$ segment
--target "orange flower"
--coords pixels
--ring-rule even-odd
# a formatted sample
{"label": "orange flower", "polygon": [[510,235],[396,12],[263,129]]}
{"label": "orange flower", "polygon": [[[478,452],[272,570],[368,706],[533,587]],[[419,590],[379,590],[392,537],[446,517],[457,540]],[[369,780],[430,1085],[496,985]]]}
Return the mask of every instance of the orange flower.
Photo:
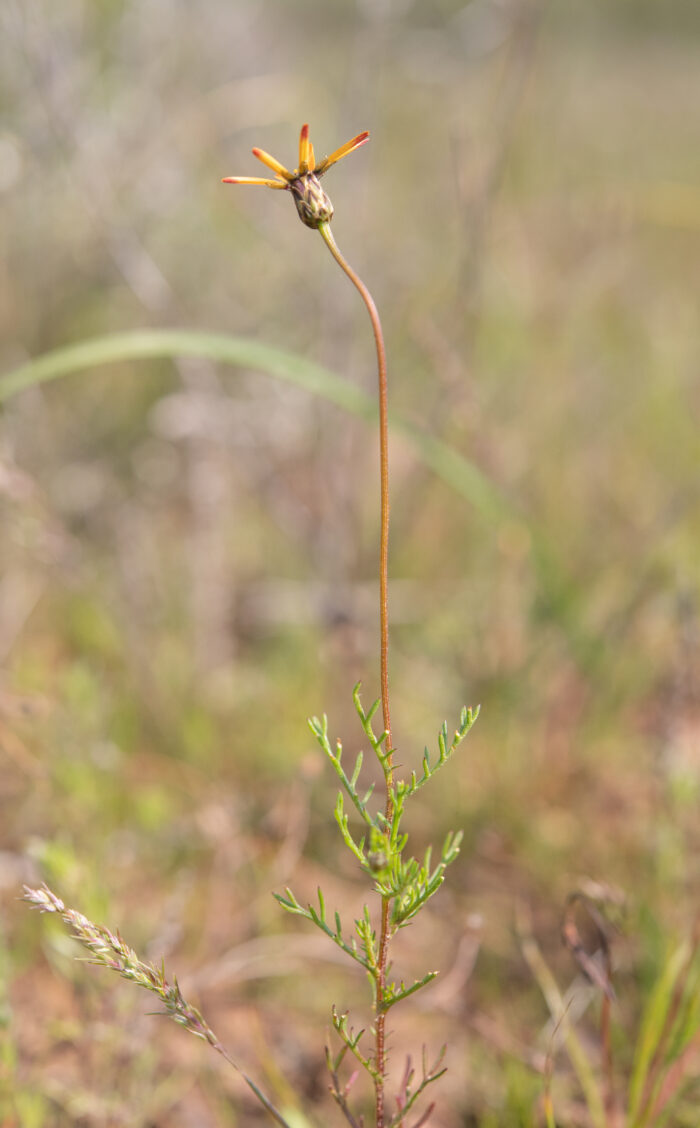
{"label": "orange flower", "polygon": [[317,228],[331,220],[334,211],[331,202],[318,181],[332,165],[369,140],[369,132],[363,132],[317,163],[309,136],[309,126],[305,123],[301,128],[299,146],[299,166],[291,172],[273,157],[261,149],[253,148],[253,155],[275,173],[275,178],[249,177],[228,177],[223,179],[224,183],[261,185],[276,189],[286,189],[292,192],[300,219],[309,227]]}

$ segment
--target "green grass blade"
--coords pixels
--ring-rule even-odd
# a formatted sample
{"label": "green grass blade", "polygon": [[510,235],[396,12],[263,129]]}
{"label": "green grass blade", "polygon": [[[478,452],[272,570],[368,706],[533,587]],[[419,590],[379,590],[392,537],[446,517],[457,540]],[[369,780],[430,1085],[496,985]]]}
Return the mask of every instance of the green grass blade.
{"label": "green grass blade", "polygon": [[[146,329],[89,339],[47,353],[0,377],[0,405],[20,391],[70,374],[110,363],[189,356],[205,358],[217,363],[258,370],[313,394],[368,422],[377,419],[375,398],[306,357],[250,339],[199,331]],[[567,577],[546,538],[476,466],[455,449],[394,414],[390,418],[391,432],[404,436],[419,460],[486,518],[500,523],[505,519],[522,527],[530,538],[539,590],[552,615],[562,628],[576,656],[586,665],[595,643],[581,626],[577,602],[578,590]]]}
{"label": "green grass blade", "polygon": [[409,441],[420,460],[456,492],[466,499],[486,516],[502,519],[506,517],[525,523],[517,513],[516,508],[475,466],[456,450],[440,440],[424,432],[409,422],[394,416],[390,418],[390,426]]}
{"label": "green grass blade", "polygon": [[640,1123],[641,1107],[648,1075],[654,1056],[664,1031],[667,1015],[673,996],[674,987],[679,976],[688,959],[689,951],[689,943],[682,943],[672,954],[665,964],[663,970],[652,991],[642,1018],[635,1054],[634,1067],[630,1083],[628,1117],[627,1122],[628,1128],[635,1128]]}
{"label": "green grass blade", "polygon": [[[256,369],[276,378],[293,384],[363,419],[372,420],[378,415],[374,398],[327,369],[299,355],[249,339],[197,331],[169,330],[142,330],[99,337],[51,351],[0,377],[0,404],[24,389],[74,373],[106,364],[127,361],[197,356],[219,363]],[[392,428],[406,437],[421,460],[449,485],[488,516],[503,515],[510,512],[512,507],[480,471],[459,453],[433,437],[424,434],[407,422],[394,418]]]}

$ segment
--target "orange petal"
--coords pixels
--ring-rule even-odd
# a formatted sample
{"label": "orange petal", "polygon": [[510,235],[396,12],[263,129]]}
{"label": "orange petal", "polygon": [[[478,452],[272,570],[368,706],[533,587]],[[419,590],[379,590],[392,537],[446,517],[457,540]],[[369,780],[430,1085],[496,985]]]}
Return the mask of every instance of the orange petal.
{"label": "orange petal", "polygon": [[306,122],[301,128],[299,144],[299,171],[302,176],[313,166],[311,158],[311,144],[309,138],[309,126]]}
{"label": "orange petal", "polygon": [[368,140],[370,135],[368,131],[365,131],[348,142],[336,150],[329,156],[323,159],[315,170],[317,174],[324,172],[343,157],[362,145]]}
{"label": "orange petal", "polygon": [[269,154],[262,150],[254,147],[252,150],[253,155],[268,167],[286,180],[293,179],[292,175],[282,164]]}
{"label": "orange petal", "polygon": [[224,183],[261,185],[273,188],[287,188],[287,183],[283,180],[277,180],[254,177],[228,177],[221,180]]}
{"label": "orange petal", "polygon": [[309,139],[309,158],[308,162],[309,168],[312,172],[315,171],[315,158],[313,146]]}

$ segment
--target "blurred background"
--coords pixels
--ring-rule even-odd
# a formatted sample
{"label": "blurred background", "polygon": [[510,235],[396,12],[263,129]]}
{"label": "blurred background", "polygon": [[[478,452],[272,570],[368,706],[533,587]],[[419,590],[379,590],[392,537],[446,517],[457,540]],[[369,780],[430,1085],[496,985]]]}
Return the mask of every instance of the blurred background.
{"label": "blurred background", "polygon": [[[0,374],[54,347],[139,328],[184,328],[233,334],[297,353],[374,395],[372,333],[358,297],[284,194],[220,184],[222,175],[260,175],[253,144],[295,166],[300,123],[308,120],[319,157],[367,128],[372,141],[327,174],[337,242],[374,291],[387,335],[391,409],[473,466],[440,477],[403,433],[392,437],[391,676],[396,746],[409,771],[466,703],[483,709],[457,760],[415,804],[411,843],[415,851],[461,826],[464,848],[440,896],[396,945],[396,973],[406,977],[439,966],[443,976],[396,1020],[393,1064],[449,1041],[448,1065],[431,1125],[536,1126],[549,1053],[561,1125],[592,1123],[553,1033],[522,939],[531,935],[571,1003],[594,1061],[598,1001],[559,938],[566,897],[582,888],[613,908],[618,1068],[624,1078],[645,995],[673,940],[690,933],[698,896],[700,759],[698,255],[700,243],[700,7],[684,0],[532,0],[62,0],[5,0],[0,12]],[[204,1045],[149,1012],[152,1001],[110,975],[75,962],[73,942],[17,900],[23,882],[48,881],[69,904],[120,931],[143,956],[165,962],[232,1052],[300,1126],[334,1121],[321,1052],[331,1002],[367,1025],[367,987],[305,923],[285,916],[269,894],[289,883],[304,901],[320,882],[349,925],[366,892],[338,845],[334,778],[307,730],[306,716],[325,711],[350,755],[362,746],[350,693],[361,679],[367,703],[378,693],[376,428],[270,375],[185,358],[95,367],[9,398],[0,417],[0,1122],[5,1126],[234,1126],[264,1121],[237,1076]]]}

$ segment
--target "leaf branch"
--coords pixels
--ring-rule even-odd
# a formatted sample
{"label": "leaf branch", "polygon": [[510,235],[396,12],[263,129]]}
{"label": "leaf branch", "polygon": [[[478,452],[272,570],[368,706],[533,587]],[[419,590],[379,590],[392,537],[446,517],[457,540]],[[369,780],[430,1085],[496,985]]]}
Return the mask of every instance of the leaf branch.
{"label": "leaf branch", "polygon": [[330,1047],[327,1043],[325,1051],[326,1064],[331,1078],[330,1092],[348,1122],[352,1128],[363,1128],[363,1119],[360,1115],[359,1122],[354,1116],[349,1107],[347,1099],[349,1092],[357,1077],[358,1071],[352,1074],[346,1085],[341,1088],[338,1072],[339,1067],[348,1049],[347,1045],[343,1046],[339,1054],[334,1059]]}
{"label": "leaf branch", "polygon": [[[414,1091],[411,1087],[415,1073],[411,1068],[409,1058],[400,1096],[398,1100],[399,1110],[385,1128],[398,1128],[403,1122],[407,1114],[428,1086],[439,1079],[446,1072],[446,1068],[440,1068],[447,1048],[443,1046],[434,1064],[428,1067],[425,1046],[422,1053],[422,1078]],[[429,1111],[421,1117],[414,1128],[424,1123]]]}
{"label": "leaf branch", "polygon": [[336,1032],[347,1048],[365,1070],[375,1081],[380,1079],[380,1073],[372,1061],[363,1054],[359,1047],[360,1041],[364,1033],[364,1029],[355,1034],[353,1030],[348,1025],[348,1012],[339,1014],[333,1005],[332,1012],[332,1023]]}
{"label": "leaf branch", "polygon": [[348,777],[342,765],[342,746],[340,741],[336,742],[335,752],[328,737],[328,724],[327,717],[324,713],[322,720],[315,716],[309,719],[309,726],[320,746],[330,760],[344,788],[363,821],[371,828],[376,826],[376,820],[366,808],[374,789],[372,785],[362,797],[357,791],[355,785],[358,779],[362,764],[362,752],[358,756],[351,777]]}
{"label": "leaf branch", "polygon": [[385,992],[382,1009],[387,1012],[392,1006],[413,994],[434,980],[440,974],[436,971],[430,971],[421,979],[416,981],[407,988],[402,980],[399,984],[391,983],[387,985]]}
{"label": "leaf branch", "polygon": [[423,774],[419,778],[414,770],[408,784],[399,782],[396,788],[397,793],[401,793],[403,798],[408,798],[419,790],[445,765],[455,752],[478,718],[480,707],[471,708],[463,707],[460,717],[460,724],[454,734],[451,743],[447,744],[448,736],[447,723],[444,722],[438,736],[438,744],[439,754],[436,763],[431,763],[429,749],[425,748],[422,762]]}
{"label": "leaf branch", "polygon": [[311,904],[306,909],[298,902],[290,888],[286,887],[286,897],[277,893],[272,893],[280,905],[289,912],[304,917],[312,922],[342,950],[372,975],[374,970],[368,958],[360,953],[355,939],[349,943],[343,938],[340,916],[336,911],[334,918],[335,930],[328,925],[326,918],[325,902],[321,888],[317,889],[319,904],[318,912]]}

